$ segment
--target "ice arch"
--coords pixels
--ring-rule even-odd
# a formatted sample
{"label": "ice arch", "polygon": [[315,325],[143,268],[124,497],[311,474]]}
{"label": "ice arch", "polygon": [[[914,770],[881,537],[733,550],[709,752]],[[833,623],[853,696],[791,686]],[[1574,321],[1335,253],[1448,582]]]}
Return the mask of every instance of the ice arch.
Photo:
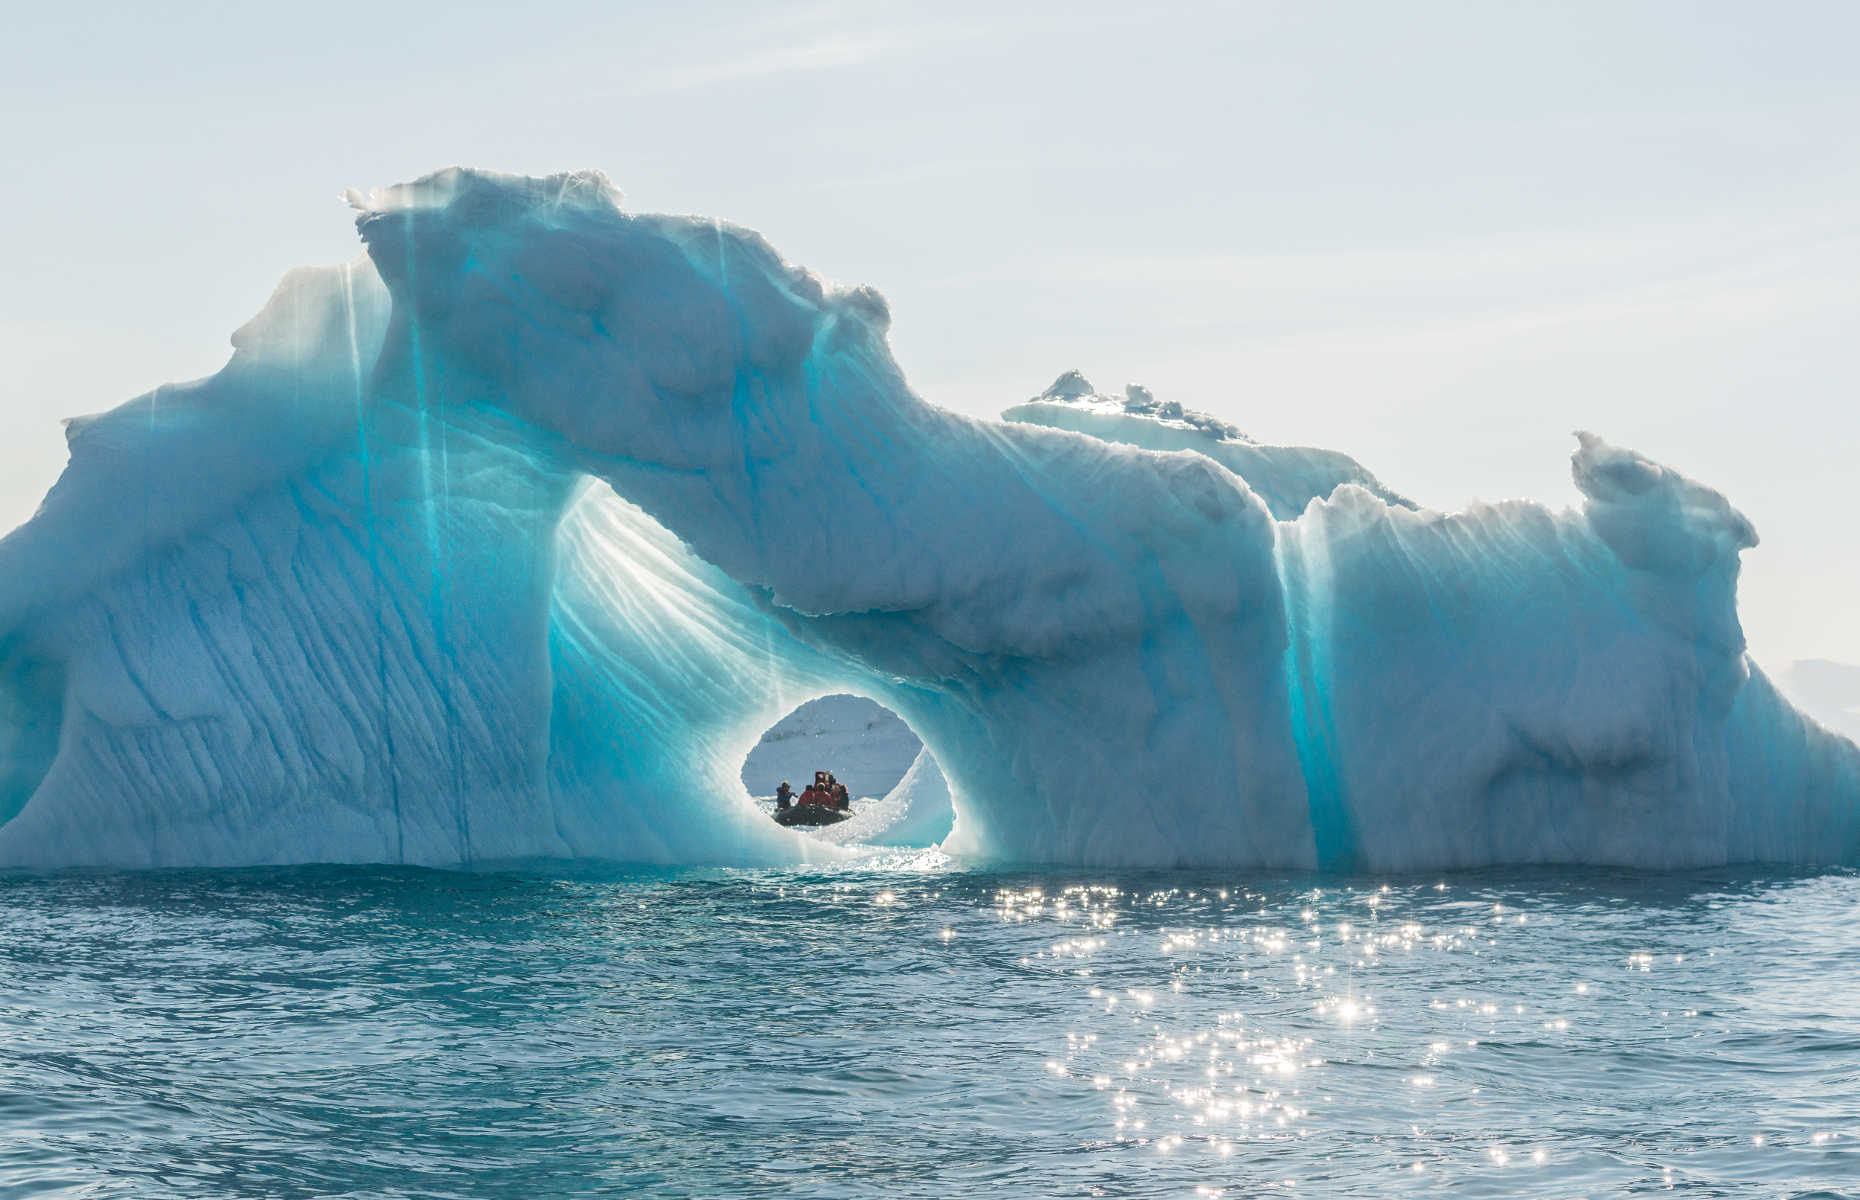
{"label": "ice arch", "polygon": [[[1412,868],[1507,862],[1709,863],[1854,861],[1860,752],[1800,718],[1748,666],[1733,604],[1738,554],[1755,536],[1720,495],[1587,436],[1575,459],[1581,512],[1502,504],[1449,515],[1409,509],[1346,459],[1233,445],[1165,454],[1085,413],[1061,429],[973,422],[911,394],[885,347],[886,310],[875,292],[829,289],[745,231],[706,221],[629,215],[597,175],[523,179],[456,170],[358,200],[368,260],[289,278],[218,376],[147,396],[71,429],[72,463],[38,515],[0,547],[0,864],[462,861],[567,855],[662,861],[778,862],[821,851],[753,816],[733,772],[788,696],[843,689],[877,697],[921,734],[949,777],[957,852],[1016,861]],[[691,772],[705,780],[702,821],[690,813]]]}

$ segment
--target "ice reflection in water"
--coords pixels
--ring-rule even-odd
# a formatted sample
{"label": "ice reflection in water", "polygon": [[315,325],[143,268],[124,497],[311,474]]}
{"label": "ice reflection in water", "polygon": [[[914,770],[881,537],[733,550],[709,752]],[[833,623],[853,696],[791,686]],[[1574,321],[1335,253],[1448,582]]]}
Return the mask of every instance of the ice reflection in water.
{"label": "ice reflection in water", "polygon": [[1722,1196],[1860,1190],[1860,878],[1852,874],[1685,876],[1519,873],[1398,880],[1091,873],[965,873],[932,856],[897,853],[848,867],[804,872],[437,872],[337,869],[0,878],[0,1196],[58,1188],[92,1197],[705,1195],[892,1196],[1607,1195],[1669,1188]]}

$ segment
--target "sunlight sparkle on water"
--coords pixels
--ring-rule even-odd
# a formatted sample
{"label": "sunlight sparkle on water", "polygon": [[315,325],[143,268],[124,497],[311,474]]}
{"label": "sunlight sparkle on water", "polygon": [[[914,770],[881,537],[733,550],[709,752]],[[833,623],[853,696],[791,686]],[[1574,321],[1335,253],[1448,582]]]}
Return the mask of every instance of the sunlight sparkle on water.
{"label": "sunlight sparkle on water", "polygon": [[[566,1191],[817,1197],[875,1190],[899,1200],[939,1200],[960,1191],[986,1145],[990,1195],[1621,1195],[1685,1189],[1703,1195],[1860,1194],[1860,944],[1852,937],[1860,875],[1661,877],[1513,872],[1419,882],[1176,873],[1076,874],[852,866],[785,871],[630,872],[574,878],[365,869],[0,879],[0,969],[15,1003],[0,1055],[19,1105],[0,1115],[0,1195],[37,1187],[21,1162],[108,1163],[139,1200],[271,1194],[283,1169],[348,1195],[392,1194],[409,1170],[442,1177],[473,1161],[472,1195],[492,1200]],[[391,1163],[378,1154],[385,1113],[412,1113]],[[113,1098],[93,1115],[57,1100],[76,1085]],[[817,1172],[821,1163],[883,1164],[883,1179]]]}
{"label": "sunlight sparkle on water", "polygon": [[[1104,1099],[1107,1134],[1166,1155],[1207,1154],[1220,1161],[1282,1153],[1271,1146],[1336,1136],[1330,1132],[1387,1125],[1379,1139],[1408,1175],[1430,1177],[1430,1189],[1449,1180],[1547,1166],[1557,1157],[1543,1142],[1540,1099],[1520,1091],[1514,1108],[1494,1107],[1494,1081],[1507,1082],[1505,1059],[1485,1060],[1482,1044],[1540,1042],[1578,1077],[1576,1048],[1596,1035],[1581,1033],[1532,973],[1540,939],[1559,937],[1573,916],[1525,912],[1515,900],[1487,899],[1485,928],[1465,925],[1466,902],[1444,881],[1425,886],[1326,887],[1274,898],[1242,889],[1157,889],[1126,898],[1115,889],[1070,891],[1064,908],[1023,897],[1003,900],[1002,920],[1014,921],[1031,910],[1061,925],[1129,924],[1137,912],[1156,936],[1146,956],[1135,943],[1071,936],[1050,943],[1049,958],[1092,959],[1096,979],[1080,996],[1097,1007],[1093,1040],[1068,1037],[1065,1063]],[[1669,995],[1674,984],[1651,981],[1658,961],[1685,967],[1689,949],[1643,944],[1624,949],[1616,960],[1651,982],[1600,1003],[1609,1007],[1603,1023],[1698,1017],[1702,1007],[1647,1004],[1648,995]],[[1353,1071],[1384,1065],[1409,1066],[1399,1095],[1352,1087]],[[1465,1127],[1464,1116],[1492,1113],[1488,1131]],[[1589,982],[1563,984],[1590,1005]],[[1806,1137],[1817,1148],[1833,1140],[1822,1130]],[[1647,1177],[1664,1180],[1663,1165],[1647,1164]],[[1594,960],[1586,953],[1566,964],[1579,969]]]}

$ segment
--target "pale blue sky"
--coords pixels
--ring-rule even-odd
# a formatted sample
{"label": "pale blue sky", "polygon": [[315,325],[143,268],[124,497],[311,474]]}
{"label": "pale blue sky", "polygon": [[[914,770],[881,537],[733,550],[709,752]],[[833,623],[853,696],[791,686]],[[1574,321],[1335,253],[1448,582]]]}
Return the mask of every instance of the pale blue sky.
{"label": "pale blue sky", "polygon": [[1346,448],[1398,489],[1439,507],[1515,495],[1568,504],[1569,430],[1588,427],[1720,487],[1755,521],[1765,544],[1746,555],[1744,616],[1754,650],[1774,666],[1809,655],[1860,661],[1860,565],[1850,478],[1860,435],[1860,70],[1860,3],[1028,4],[83,4],[13,6],[0,39],[0,144],[11,167],[0,227],[9,283],[0,302],[0,347],[11,367],[0,405],[0,529],[26,517],[63,462],[57,417],[108,407],[159,382],[209,373],[284,269],[357,251],[342,188],[386,184],[455,162],[537,173],[589,165],[607,171],[637,209],[711,213],[760,229],[791,259],[889,296],[896,351],[918,391],[949,407],[994,414],[1075,365],[1106,389],[1133,379],[1263,437]]}

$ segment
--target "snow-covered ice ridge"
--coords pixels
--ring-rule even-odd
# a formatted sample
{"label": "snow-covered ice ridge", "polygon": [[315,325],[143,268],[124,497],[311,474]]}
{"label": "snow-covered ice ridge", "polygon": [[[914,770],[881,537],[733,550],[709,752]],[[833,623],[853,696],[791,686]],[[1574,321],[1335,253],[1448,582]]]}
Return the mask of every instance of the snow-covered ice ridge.
{"label": "snow-covered ice ridge", "polygon": [[0,545],[0,865],[401,861],[439,865],[543,856],[765,864],[840,853],[764,818],[737,776],[749,748],[797,699],[845,691],[873,697],[905,718],[941,766],[956,819],[946,851],[996,861],[1409,869],[1547,862],[1683,867],[1734,861],[1860,862],[1860,750],[1800,716],[1748,662],[1734,604],[1739,555],[1756,535],[1722,496],[1645,458],[1583,434],[1573,460],[1580,510],[1508,502],[1447,514],[1408,507],[1344,456],[1301,460],[1158,411],[1075,414],[1076,430],[967,419],[912,394],[886,346],[887,306],[870,288],[837,289],[785,262],[755,233],[710,220],[629,214],[593,172],[534,179],[455,169],[354,199],[366,257],[288,276],[216,376],[158,390],[70,427],[70,463],[37,515]]}
{"label": "snow-covered ice ridge", "polygon": [[1097,393],[1079,370],[1068,370],[1040,395],[1003,413],[1005,420],[1073,430],[1111,441],[1159,451],[1192,450],[1212,458],[1240,476],[1278,519],[1296,518],[1313,499],[1326,498],[1345,482],[1364,488],[1389,504],[1412,509],[1414,503],[1384,487],[1377,478],[1345,453],[1319,448],[1260,444],[1214,416],[1184,408],[1176,401],[1159,402],[1147,388],[1130,383],[1121,398]]}

